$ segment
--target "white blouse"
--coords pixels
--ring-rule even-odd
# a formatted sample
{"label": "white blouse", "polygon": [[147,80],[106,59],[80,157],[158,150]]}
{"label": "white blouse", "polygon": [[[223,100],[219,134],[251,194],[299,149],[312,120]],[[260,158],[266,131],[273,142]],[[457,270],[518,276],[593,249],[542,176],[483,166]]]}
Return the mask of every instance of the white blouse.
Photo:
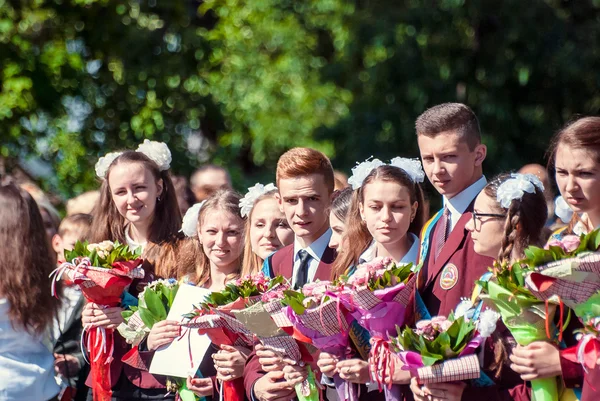
{"label": "white blouse", "polygon": [[[397,261],[397,263],[411,263],[416,264],[418,257],[419,242],[419,238],[415,234],[408,232],[407,234],[413,241],[411,246],[407,253],[404,255],[400,261]],[[365,251],[364,251],[359,258],[359,264],[367,263],[375,259],[376,255],[376,243],[374,240]]]}
{"label": "white blouse", "polygon": [[21,329],[12,327],[9,315],[9,304],[7,299],[0,297],[0,401],[43,401],[51,399],[58,394],[60,389],[54,377],[54,358],[52,353],[43,343],[42,338],[38,338]]}

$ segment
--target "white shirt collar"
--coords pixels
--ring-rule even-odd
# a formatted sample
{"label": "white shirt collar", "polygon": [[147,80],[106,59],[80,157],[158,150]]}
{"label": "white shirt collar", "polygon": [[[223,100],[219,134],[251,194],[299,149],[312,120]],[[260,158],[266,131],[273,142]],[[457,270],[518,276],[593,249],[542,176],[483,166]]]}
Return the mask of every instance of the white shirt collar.
{"label": "white shirt collar", "polygon": [[297,238],[295,238],[294,243],[294,263],[297,259],[299,250],[305,249],[312,258],[316,261],[320,261],[325,251],[328,246],[332,233],[331,228],[328,228],[321,236],[310,245],[306,248],[302,248]]}
{"label": "white shirt collar", "polygon": [[[409,250],[402,258],[398,263],[411,263],[415,264],[418,258],[419,240],[415,234],[408,232],[407,235],[409,235],[413,242]],[[360,255],[359,260],[359,264],[367,263],[375,259],[376,253],[376,243],[374,240],[365,251]]]}
{"label": "white shirt collar", "polygon": [[444,197],[444,206],[447,206],[451,213],[454,214],[456,213],[460,215],[464,213],[465,211],[485,186],[487,185],[487,181],[484,175],[481,178],[461,192],[451,198]]}
{"label": "white shirt collar", "polygon": [[141,248],[143,253],[146,246],[147,242],[143,243],[139,243],[133,240],[130,235],[129,232],[131,228],[130,225],[127,225],[124,230],[126,242],[130,249],[133,251],[138,248]]}

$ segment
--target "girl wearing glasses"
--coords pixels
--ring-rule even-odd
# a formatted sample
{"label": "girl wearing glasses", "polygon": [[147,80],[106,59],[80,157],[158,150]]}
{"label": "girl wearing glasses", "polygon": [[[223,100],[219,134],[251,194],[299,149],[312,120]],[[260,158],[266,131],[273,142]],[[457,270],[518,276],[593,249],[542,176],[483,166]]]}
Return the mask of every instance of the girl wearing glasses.
{"label": "girl wearing glasses", "polygon": [[[535,175],[525,174],[502,174],[492,180],[476,198],[471,221],[465,226],[471,233],[475,251],[480,254],[496,258],[500,262],[512,262],[524,257],[524,249],[530,245],[542,246],[544,240],[542,234],[547,215],[547,210],[541,181]],[[493,338],[494,361],[489,367],[496,380],[505,383],[513,383],[518,385],[508,385],[510,394],[513,399],[524,400],[530,399],[529,391],[524,384],[518,384],[518,379],[512,370],[503,369],[504,365],[510,363],[507,359],[508,352],[513,346],[514,342],[508,332],[495,331]],[[521,375],[521,380],[531,380],[531,378]],[[512,352],[515,353],[522,348],[517,346]],[[560,371],[553,376],[560,375]]]}
{"label": "girl wearing glasses", "polygon": [[[554,136],[550,150],[552,163],[555,168],[556,180],[561,194],[571,209],[575,212],[568,226],[553,235],[556,239],[566,235],[576,235],[587,234],[600,226],[600,117],[583,117],[569,124]],[[516,349],[511,357],[512,367],[525,380],[562,375],[565,387],[572,388],[582,401],[596,400],[600,398],[600,369],[590,370],[585,376],[581,366],[563,357],[571,349],[561,350],[546,342],[535,342],[526,347]],[[577,328],[578,320],[573,318],[570,325],[563,333],[569,335]],[[576,344],[575,338],[565,338],[566,345],[570,347]],[[581,386],[583,390],[579,393]]]}

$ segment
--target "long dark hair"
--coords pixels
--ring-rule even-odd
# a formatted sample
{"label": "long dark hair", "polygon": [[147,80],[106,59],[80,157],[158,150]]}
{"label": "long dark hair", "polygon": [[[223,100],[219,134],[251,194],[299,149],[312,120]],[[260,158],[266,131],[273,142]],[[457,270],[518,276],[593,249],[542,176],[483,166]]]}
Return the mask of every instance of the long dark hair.
{"label": "long dark hair", "polygon": [[354,191],[351,204],[346,219],[345,241],[351,245],[336,259],[332,268],[332,273],[334,277],[338,277],[344,273],[348,267],[358,264],[360,255],[365,251],[373,240],[372,236],[368,230],[366,224],[362,219],[360,214],[359,205],[364,202],[364,190],[367,185],[378,180],[386,182],[394,182],[408,189],[411,203],[417,202],[418,206],[415,218],[410,225],[408,231],[414,234],[418,237],[426,219],[424,207],[424,199],[423,192],[420,185],[412,180],[412,179],[403,169],[388,165],[384,165],[376,168],[367,176],[363,182],[361,187]]}
{"label": "long dark hair", "polygon": [[[126,244],[125,230],[126,220],[118,211],[113,201],[108,179],[112,168],[118,164],[127,163],[137,163],[143,165],[153,176],[157,183],[162,180],[163,188],[159,201],[157,201],[144,258],[153,265],[156,274],[161,277],[175,277],[180,275],[175,256],[179,247],[177,243],[183,236],[179,231],[182,219],[178,204],[174,187],[168,171],[160,171],[157,164],[142,152],[130,151],[125,151],[113,161],[109,167],[100,189],[100,198],[92,213],[93,217],[90,238],[90,242],[100,242],[105,240],[118,241]],[[166,263],[159,263],[164,259]],[[187,266],[184,270],[189,270]]]}
{"label": "long dark hair", "polygon": [[49,275],[55,267],[55,261],[47,239],[41,214],[33,198],[26,191],[21,191],[15,186],[11,184],[0,187],[0,255],[0,295],[9,301],[9,317],[14,328],[19,327],[33,334],[42,334],[47,327],[51,325],[61,302],[50,294],[51,282]]}

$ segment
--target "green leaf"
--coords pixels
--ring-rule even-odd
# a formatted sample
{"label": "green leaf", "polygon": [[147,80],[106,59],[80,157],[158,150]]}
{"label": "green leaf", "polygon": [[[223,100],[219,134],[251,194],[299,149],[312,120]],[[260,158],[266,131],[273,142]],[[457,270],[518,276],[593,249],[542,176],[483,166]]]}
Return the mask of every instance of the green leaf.
{"label": "green leaf", "polygon": [[147,327],[151,329],[156,322],[161,321],[154,315],[152,313],[149,309],[139,309],[139,314],[141,319]]}
{"label": "green leaf", "polygon": [[588,244],[588,249],[592,251],[597,251],[599,247],[600,249],[600,229],[596,229],[591,233],[589,235],[590,238]]}
{"label": "green leaf", "polygon": [[147,289],[144,293],[144,299],[148,309],[152,314],[154,316],[160,321],[166,319],[167,313],[161,299],[158,294],[151,290]]}
{"label": "green leaf", "polygon": [[126,323],[127,323],[130,318],[134,313],[134,311],[132,310],[125,310],[121,312],[121,314]]}

